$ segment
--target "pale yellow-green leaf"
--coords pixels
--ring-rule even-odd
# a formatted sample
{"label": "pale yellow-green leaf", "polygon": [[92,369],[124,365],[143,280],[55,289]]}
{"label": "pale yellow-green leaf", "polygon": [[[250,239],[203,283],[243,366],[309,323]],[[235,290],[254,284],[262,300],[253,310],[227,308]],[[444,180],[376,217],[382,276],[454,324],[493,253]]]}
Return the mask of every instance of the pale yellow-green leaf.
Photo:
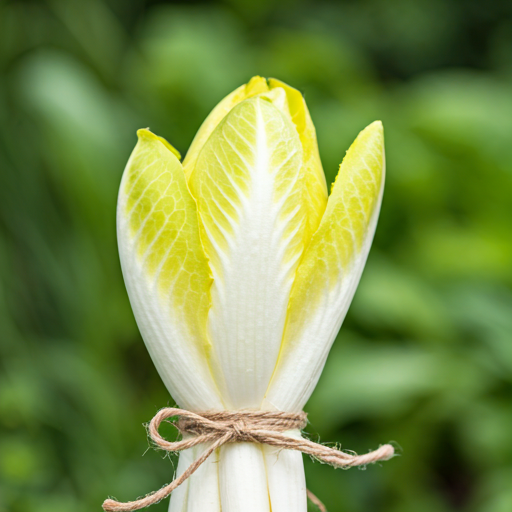
{"label": "pale yellow-green leaf", "polygon": [[350,148],[342,163],[322,220],[309,245],[298,268],[291,293],[285,330],[278,362],[266,396],[265,407],[274,407],[280,410],[300,410],[305,404],[315,386],[332,343],[339,329],[351,301],[365,263],[375,228],[382,195],[385,168],[383,132],[381,122],[375,122],[362,131]]}
{"label": "pale yellow-green leaf", "polygon": [[384,164],[384,150],[382,124],[376,121],[362,131],[351,146],[341,165],[330,195],[325,213],[319,226],[298,269],[290,301],[290,322],[296,320],[300,309],[314,306],[326,285],[332,288],[349,272],[352,261],[356,258],[364,242],[373,212],[378,202],[383,178]]}
{"label": "pale yellow-green leaf", "polygon": [[255,75],[248,83],[241,86],[227,96],[215,107],[202,124],[193,141],[187,153],[183,163],[185,174],[188,180],[194,168],[199,154],[205,143],[213,131],[222,120],[231,110],[235,106],[244,100],[269,90],[266,79]]}
{"label": "pale yellow-green leaf", "polygon": [[153,283],[161,298],[167,301],[169,307],[179,311],[192,339],[206,343],[205,329],[207,312],[209,307],[209,291],[211,279],[207,262],[200,240],[196,205],[188,190],[182,167],[172,147],[163,139],[146,130],[138,130],[139,140],[125,172],[120,197],[122,208],[119,214],[125,216],[137,257],[147,279]]}
{"label": "pale yellow-green leaf", "polygon": [[293,122],[299,135],[303,149],[305,189],[305,201],[307,212],[306,239],[310,238],[318,227],[325,210],[328,196],[325,177],[319,154],[315,128],[303,96],[299,91],[276,79],[270,78],[268,82],[270,90],[281,88],[285,91],[288,102],[288,108]]}
{"label": "pale yellow-green leaf", "polygon": [[261,402],[277,359],[285,320],[289,293],[298,263],[305,246],[304,229],[305,220],[304,183],[302,168],[302,147],[296,130],[289,118],[264,97],[253,97],[234,107],[213,132],[202,150],[189,182],[190,190],[197,201],[203,228],[203,242],[212,270],[214,281],[211,291],[212,305],[208,320],[208,331],[219,367],[218,375],[226,381],[222,387],[232,406],[257,407]]}

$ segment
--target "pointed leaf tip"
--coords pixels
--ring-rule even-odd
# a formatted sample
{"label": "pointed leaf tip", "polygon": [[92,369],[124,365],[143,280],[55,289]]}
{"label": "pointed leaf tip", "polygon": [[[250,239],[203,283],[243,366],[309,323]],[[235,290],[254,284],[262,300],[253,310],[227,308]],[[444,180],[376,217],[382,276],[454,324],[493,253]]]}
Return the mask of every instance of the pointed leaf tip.
{"label": "pointed leaf tip", "polygon": [[160,142],[169,150],[181,161],[181,155],[179,151],[170,144],[167,140],[162,137],[158,136],[149,130],[149,128],[145,128],[137,130],[137,135],[139,140],[155,140]]}

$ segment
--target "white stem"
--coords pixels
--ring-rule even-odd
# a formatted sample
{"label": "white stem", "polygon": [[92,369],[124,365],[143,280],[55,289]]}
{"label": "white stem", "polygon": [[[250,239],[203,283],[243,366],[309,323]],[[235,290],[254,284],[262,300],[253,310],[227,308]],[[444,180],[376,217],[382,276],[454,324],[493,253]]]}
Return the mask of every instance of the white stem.
{"label": "white stem", "polygon": [[222,512],[270,512],[269,497],[265,464],[261,447],[252,443],[237,443],[223,446],[220,450],[220,466],[219,470],[222,508]]}
{"label": "white stem", "polygon": [[[214,452],[199,468],[190,478],[189,491],[187,506],[187,512],[221,512],[219,484],[219,460],[218,453]],[[208,448],[209,444],[200,444],[193,448],[194,452],[194,458],[196,459]]]}
{"label": "white stem", "polygon": [[[169,512],[186,512],[189,484],[189,478],[184,483],[175,490],[171,495],[169,508]],[[193,448],[180,452],[176,477],[181,475],[193,461]],[[184,439],[190,436],[185,435]]]}
{"label": "white stem", "polygon": [[[290,450],[284,450],[274,447],[265,445],[263,448],[266,466],[271,507],[272,512],[307,512],[307,507],[306,484],[302,456],[301,452]],[[286,433],[291,437],[300,438],[301,436],[299,430]]]}

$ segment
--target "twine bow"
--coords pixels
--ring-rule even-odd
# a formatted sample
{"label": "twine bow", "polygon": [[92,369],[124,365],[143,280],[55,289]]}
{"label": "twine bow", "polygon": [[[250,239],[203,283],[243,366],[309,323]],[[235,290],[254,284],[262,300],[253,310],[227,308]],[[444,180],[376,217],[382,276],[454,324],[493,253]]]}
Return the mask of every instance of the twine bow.
{"label": "twine bow", "polygon": [[[179,476],[166,486],[138,500],[124,503],[110,499],[104,500],[103,509],[107,512],[130,512],[155,504],[168,496],[201,466],[213,452],[225,444],[235,442],[251,442],[269,445],[284,449],[296,450],[308,454],[321,461],[337,468],[345,468],[364,465],[378,461],[389,460],[394,454],[394,448],[387,443],[376,450],[362,455],[350,454],[302,438],[298,439],[287,436],[285,432],[290,430],[303,429],[307,422],[307,414],[302,412],[296,414],[290,413],[262,411],[228,411],[195,413],[177,408],[164,408],[155,415],[149,425],[149,434],[158,447],[170,452],[176,452],[188,449],[202,443],[211,443],[209,447]],[[182,432],[193,436],[176,442],[170,442],[161,437],[158,430],[161,422],[172,417],[181,417],[176,426]]]}

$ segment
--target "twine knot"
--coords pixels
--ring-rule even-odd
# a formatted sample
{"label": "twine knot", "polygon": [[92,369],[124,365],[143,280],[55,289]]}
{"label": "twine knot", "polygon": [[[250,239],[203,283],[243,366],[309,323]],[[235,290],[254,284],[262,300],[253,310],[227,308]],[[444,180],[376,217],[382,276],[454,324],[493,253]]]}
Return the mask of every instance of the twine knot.
{"label": "twine knot", "polygon": [[[155,504],[168,496],[203,464],[213,452],[225,444],[235,442],[251,442],[300,451],[334,467],[345,468],[364,465],[378,461],[389,460],[394,454],[394,448],[387,444],[372,452],[363,455],[351,454],[313,442],[307,439],[290,437],[286,432],[303,429],[307,423],[307,416],[305,412],[293,413],[242,410],[238,411],[213,411],[197,413],[177,408],[164,408],[155,415],[149,425],[149,435],[158,447],[169,452],[177,452],[191,448],[202,443],[211,444],[185,471],[168,485],[138,500],[124,503],[110,499],[104,500],[103,509],[108,512],[130,512]],[[187,437],[178,442],[170,442],[162,438],[158,430],[161,423],[171,417],[180,417],[179,421],[173,424]],[[308,492],[308,497],[313,496]]]}

